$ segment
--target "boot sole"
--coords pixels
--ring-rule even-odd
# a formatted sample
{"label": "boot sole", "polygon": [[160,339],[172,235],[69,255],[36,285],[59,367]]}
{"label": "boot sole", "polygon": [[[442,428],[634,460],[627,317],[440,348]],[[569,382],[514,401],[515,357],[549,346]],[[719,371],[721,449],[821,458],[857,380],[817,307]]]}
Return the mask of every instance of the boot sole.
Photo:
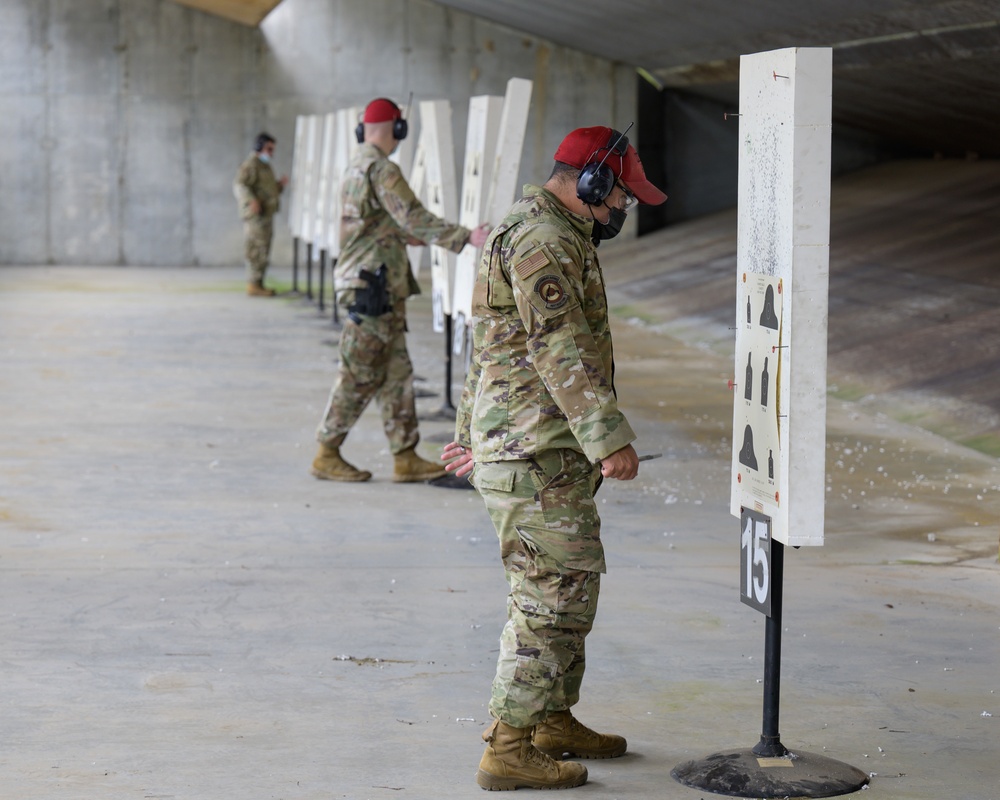
{"label": "boot sole", "polygon": [[514,778],[502,778],[491,774],[481,769],[477,771],[476,780],[480,787],[488,791],[501,791],[514,790],[522,788],[550,790],[573,788],[586,783],[588,776],[586,771],[579,777],[574,779],[555,784],[546,784]]}
{"label": "boot sole", "polygon": [[553,759],[559,761],[569,758],[578,759],[608,759],[621,757],[626,754],[627,749],[623,749],[619,752],[613,751],[602,753],[558,749],[552,750],[547,750],[536,746],[537,749],[544,754]]}
{"label": "boot sole", "polygon": [[311,469],[311,474],[315,477],[322,480],[327,480],[341,482],[363,482],[368,481],[371,477],[371,473],[360,473],[356,476],[333,476],[319,471],[315,469]]}

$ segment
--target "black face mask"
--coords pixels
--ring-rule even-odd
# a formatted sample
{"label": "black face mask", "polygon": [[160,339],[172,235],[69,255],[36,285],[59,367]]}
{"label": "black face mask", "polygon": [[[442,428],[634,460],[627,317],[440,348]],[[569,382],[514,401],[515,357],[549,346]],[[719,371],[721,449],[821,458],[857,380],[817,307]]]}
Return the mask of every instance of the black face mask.
{"label": "black face mask", "polygon": [[621,209],[615,208],[610,208],[610,215],[608,223],[601,223],[595,219],[593,224],[592,239],[595,247],[599,245],[600,241],[612,239],[619,234],[627,217],[627,213]]}

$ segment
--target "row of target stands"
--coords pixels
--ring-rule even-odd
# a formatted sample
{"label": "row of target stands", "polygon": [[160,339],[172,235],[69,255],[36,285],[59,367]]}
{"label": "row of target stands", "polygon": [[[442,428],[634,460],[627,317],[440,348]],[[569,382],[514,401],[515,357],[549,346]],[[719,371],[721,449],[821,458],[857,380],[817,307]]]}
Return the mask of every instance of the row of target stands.
{"label": "row of target stands", "polygon": [[[785,547],[822,546],[824,537],[824,463],[828,287],[832,53],[831,48],[789,48],[740,57],[740,132],[736,355],[737,377],[729,382],[734,392],[733,442],[730,512],[740,520],[740,601],[766,616],[761,735],[753,748],[730,748],[679,764],[670,774],[683,785],[717,794],[748,798],[831,797],[867,788],[870,776],[850,765],[824,756],[786,748],[779,733],[782,607]],[[532,83],[514,78],[504,97],[474,96],[470,101],[461,195],[454,171],[450,104],[446,101],[420,102],[420,133],[415,145],[404,140],[395,156],[416,194],[433,213],[471,228],[485,221],[497,225],[514,199]],[[306,297],[322,305],[327,257],[335,265],[338,252],[338,181],[357,143],[353,132],[361,110],[353,107],[327,115],[297,118],[290,223],[295,240],[293,291],[298,291],[298,244],[306,244]],[[467,325],[479,252],[468,246],[458,256],[431,246],[434,330],[445,333],[446,368],[444,412],[455,413],[450,401],[452,356],[467,353]],[[319,295],[312,294],[312,264],[319,253]],[[424,254],[419,247],[409,254],[417,272]]]}
{"label": "row of target stands", "polygon": [[[404,138],[390,158],[399,165],[415,195],[432,214],[472,229],[484,222],[494,225],[500,222],[515,199],[533,82],[515,77],[508,82],[504,96],[481,95],[470,98],[465,143],[465,160],[460,182],[456,170],[451,101],[426,99],[404,109],[411,132],[419,128],[417,135]],[[332,325],[340,327],[339,312],[332,289],[333,275],[340,252],[340,180],[359,145],[355,131],[364,108],[355,106],[323,114],[296,117],[288,222],[293,238],[292,291],[317,305],[320,314],[326,313],[326,283],[329,268]],[[454,414],[451,393],[453,356],[466,356],[473,287],[481,251],[469,245],[457,254],[436,246],[407,248],[410,262],[417,278],[428,262],[431,272],[433,329],[444,335],[445,364],[444,413]],[[300,286],[300,254],[304,245],[303,282]]]}

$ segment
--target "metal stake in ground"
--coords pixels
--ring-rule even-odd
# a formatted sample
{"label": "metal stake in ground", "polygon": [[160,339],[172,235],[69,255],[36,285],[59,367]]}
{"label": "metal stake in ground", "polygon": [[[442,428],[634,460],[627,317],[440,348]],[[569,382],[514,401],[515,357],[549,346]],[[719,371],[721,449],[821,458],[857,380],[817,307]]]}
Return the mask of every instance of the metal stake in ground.
{"label": "metal stake in ground", "polygon": [[318,278],[318,311],[321,315],[325,309],[324,302],[324,297],[325,289],[324,282],[326,267],[327,250],[324,248],[320,250]]}
{"label": "metal stake in ground", "polygon": [[306,254],[306,296],[309,300],[313,300],[312,287],[312,274],[313,252],[313,245],[312,241],[307,242]]}
{"label": "metal stake in ground", "polygon": [[727,750],[680,764],[670,774],[682,784],[714,793],[749,798],[826,797],[856,792],[870,781],[865,773],[849,765],[820,755],[799,751],[791,752],[780,742],[779,725],[783,560],[784,544],[771,541],[769,570],[771,613],[765,623],[765,654],[762,727],[760,740],[753,748]]}
{"label": "metal stake in ground", "polygon": [[335,282],[335,272],[338,260],[337,256],[331,256],[331,294],[332,316],[332,323],[333,327],[339,329],[341,326],[339,319]]}
{"label": "metal stake in ground", "polygon": [[451,392],[453,369],[452,343],[454,326],[452,316],[444,313],[443,317],[444,335],[444,380],[442,405],[435,411],[420,415],[420,420],[437,421],[447,421],[456,419],[457,409],[452,401]]}

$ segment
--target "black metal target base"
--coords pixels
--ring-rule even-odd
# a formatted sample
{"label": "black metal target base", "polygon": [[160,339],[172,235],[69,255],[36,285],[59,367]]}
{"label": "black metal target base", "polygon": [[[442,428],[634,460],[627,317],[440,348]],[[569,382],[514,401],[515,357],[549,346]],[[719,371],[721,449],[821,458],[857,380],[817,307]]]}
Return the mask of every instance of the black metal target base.
{"label": "black metal target base", "polygon": [[466,490],[475,490],[475,487],[468,481],[468,476],[458,477],[453,474],[449,474],[444,476],[428,481],[428,485],[440,488]]}
{"label": "black metal target base", "polygon": [[680,764],[671,771],[671,775],[681,784],[717,794],[749,798],[820,798],[847,794],[860,790],[870,782],[867,774],[852,766],[823,756],[799,751],[782,757],[762,758],[749,749],[718,753]]}

